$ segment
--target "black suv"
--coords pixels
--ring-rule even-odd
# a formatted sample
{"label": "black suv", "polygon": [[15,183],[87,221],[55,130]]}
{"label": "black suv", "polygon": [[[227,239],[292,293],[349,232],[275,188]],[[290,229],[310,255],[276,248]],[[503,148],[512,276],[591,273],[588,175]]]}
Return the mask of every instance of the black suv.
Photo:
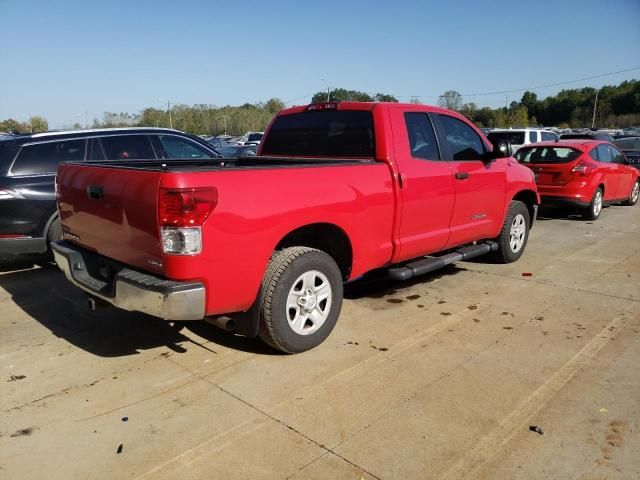
{"label": "black suv", "polygon": [[114,129],[91,130],[0,136],[0,256],[31,253],[43,253],[47,251],[50,242],[61,238],[61,228],[55,203],[55,177],[59,163],[65,161],[134,159],[175,159],[217,158],[221,156],[203,139],[174,130],[155,128],[120,128]]}

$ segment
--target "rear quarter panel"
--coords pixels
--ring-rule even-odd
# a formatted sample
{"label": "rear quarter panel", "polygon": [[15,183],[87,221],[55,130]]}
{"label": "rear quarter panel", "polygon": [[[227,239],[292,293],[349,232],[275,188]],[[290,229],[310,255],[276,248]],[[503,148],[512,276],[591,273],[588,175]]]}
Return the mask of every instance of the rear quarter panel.
{"label": "rear quarter panel", "polygon": [[218,204],[203,226],[203,249],[201,254],[193,257],[166,255],[164,259],[165,274],[169,279],[197,279],[205,283],[207,294],[207,315],[247,310],[256,298],[268,262],[277,244],[289,233],[303,226],[318,223],[330,223],[342,229],[351,241],[353,260],[350,278],[354,278],[369,270],[383,265],[390,260],[392,251],[392,230],[394,210],[393,189],[388,167],[379,163],[343,166],[264,168],[193,173],[167,173],[162,175],[161,187],[203,187],[214,186],[218,191]]}

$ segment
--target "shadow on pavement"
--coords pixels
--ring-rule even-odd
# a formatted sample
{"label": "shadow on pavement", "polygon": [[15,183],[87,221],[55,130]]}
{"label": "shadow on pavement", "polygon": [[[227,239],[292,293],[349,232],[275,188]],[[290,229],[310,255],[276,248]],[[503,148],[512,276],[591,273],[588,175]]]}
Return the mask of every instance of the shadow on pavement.
{"label": "shadow on pavement", "polygon": [[[192,344],[215,353],[216,345],[247,352],[268,355],[281,355],[258,340],[232,334],[203,321],[187,322],[169,322],[136,312],[129,312],[114,308],[108,308],[90,311],[84,292],[69,283],[61,272],[49,262],[41,262],[41,268],[37,268],[32,260],[24,259],[19,261],[0,262],[0,286],[11,295],[11,300],[30,316],[47,328],[55,335],[92,354],[104,357],[118,357],[138,354],[142,350],[165,346],[177,353],[185,353],[187,344]],[[354,299],[362,297],[379,298],[390,295],[416,284],[425,284],[447,275],[454,275],[465,268],[452,264],[440,270],[402,283],[388,279],[384,271],[375,271],[345,286],[345,299]],[[186,329],[204,340],[202,342],[184,334]]]}
{"label": "shadow on pavement", "polygon": [[[93,311],[88,308],[85,294],[67,281],[62,272],[50,264],[43,268],[34,268],[34,263],[25,259],[18,262],[0,263],[0,286],[11,295],[11,300],[30,316],[47,328],[55,335],[92,354],[104,357],[132,356],[143,350],[165,346],[177,353],[187,352],[185,346],[192,344],[214,352],[217,345],[246,352],[271,355],[280,354],[255,339],[231,334],[203,321],[189,322],[168,322],[140,313],[111,308]],[[202,338],[202,342],[184,334],[187,329]]]}

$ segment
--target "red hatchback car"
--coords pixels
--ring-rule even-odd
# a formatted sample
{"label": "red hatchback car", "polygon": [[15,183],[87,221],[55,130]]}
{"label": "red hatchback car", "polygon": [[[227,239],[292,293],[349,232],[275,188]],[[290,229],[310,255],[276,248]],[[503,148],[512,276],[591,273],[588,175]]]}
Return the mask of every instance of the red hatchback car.
{"label": "red hatchback car", "polygon": [[615,203],[621,203],[625,205],[636,205],[640,192],[640,172],[629,165],[624,155],[613,145],[607,142],[591,140],[567,140],[569,141],[545,142],[529,145],[518,150],[514,157],[521,163],[531,168],[535,175],[537,186],[543,205],[573,206],[582,209],[584,218],[594,220],[598,218],[603,206]]}

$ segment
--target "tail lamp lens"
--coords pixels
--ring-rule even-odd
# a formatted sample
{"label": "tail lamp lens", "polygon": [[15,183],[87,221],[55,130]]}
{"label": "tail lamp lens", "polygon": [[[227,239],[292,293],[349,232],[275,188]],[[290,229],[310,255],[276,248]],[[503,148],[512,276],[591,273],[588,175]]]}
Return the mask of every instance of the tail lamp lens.
{"label": "tail lamp lens", "polygon": [[576,173],[584,176],[588,175],[593,169],[593,166],[583,161],[581,161],[573,167],[571,171],[572,173]]}
{"label": "tail lamp lens", "polygon": [[201,227],[217,204],[218,198],[217,190],[212,188],[190,188],[188,189],[161,189],[158,207],[158,218],[160,226],[163,249],[164,253],[178,255],[192,255],[200,253],[202,249],[202,236]]}
{"label": "tail lamp lens", "polygon": [[212,188],[191,188],[187,189],[161,189],[159,201],[159,220],[160,226],[186,227],[197,226],[201,226],[216,206],[218,199],[217,190]]}
{"label": "tail lamp lens", "polygon": [[202,249],[202,242],[201,227],[185,227],[181,228],[169,227],[162,227],[161,230],[163,252],[167,254],[180,255],[192,255],[200,253]]}

